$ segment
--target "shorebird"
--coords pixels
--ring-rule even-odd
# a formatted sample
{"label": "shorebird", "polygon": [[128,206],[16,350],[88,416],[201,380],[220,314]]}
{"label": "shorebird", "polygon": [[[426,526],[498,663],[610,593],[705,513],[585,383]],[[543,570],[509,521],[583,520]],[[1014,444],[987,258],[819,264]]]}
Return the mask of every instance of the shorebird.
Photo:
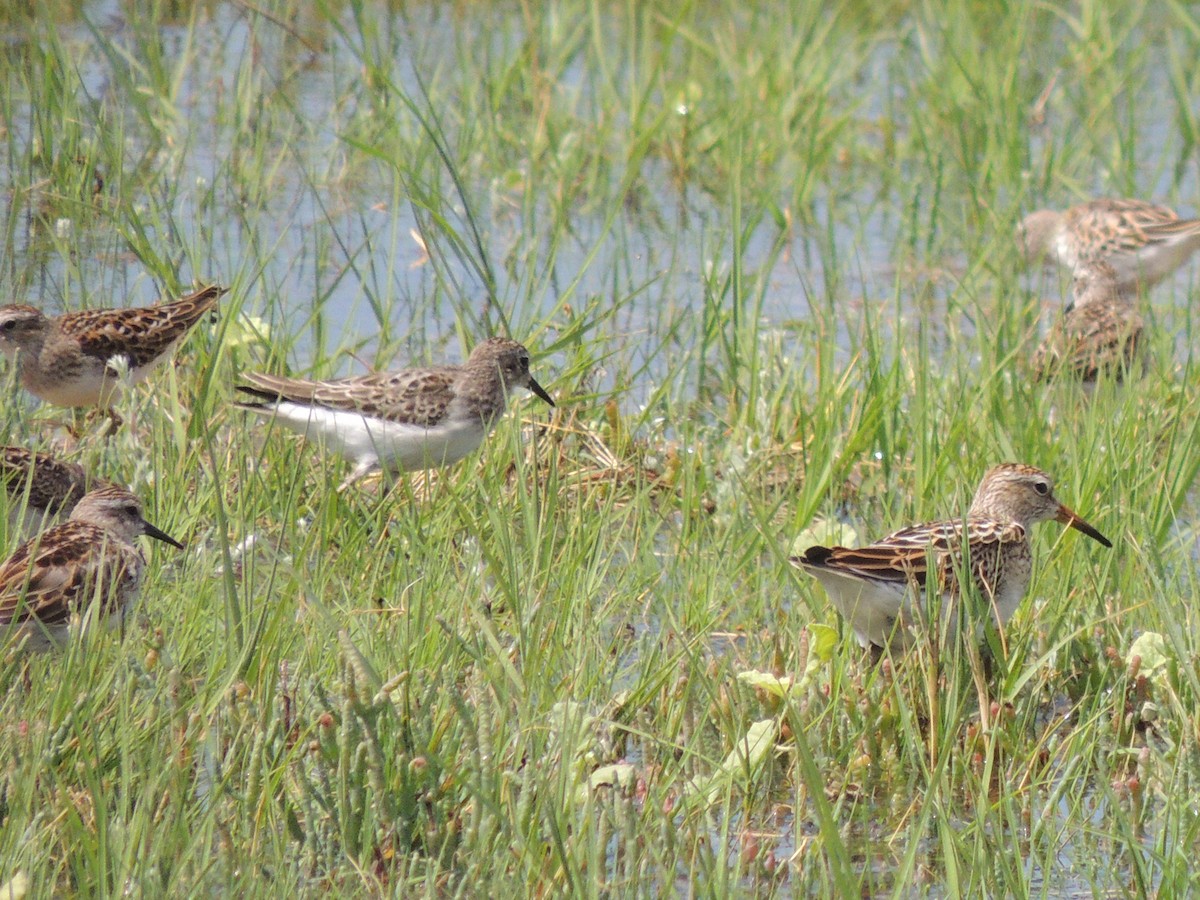
{"label": "shorebird", "polygon": [[321,443],[354,462],[354,469],[338,490],[344,489],[375,469],[393,473],[453,464],[478,448],[506,409],[507,396],[513,388],[524,387],[553,407],[555,402],[529,373],[530,355],[524,346],[512,340],[493,337],[476,346],[464,364],[419,368],[326,381],[291,378],[252,372],[243,374],[244,383],[237,388],[254,400],[236,403],[236,407],[276,418],[283,426]]}
{"label": "shorebird", "polygon": [[[965,518],[912,526],[896,532],[875,543],[859,548],[813,546],[790,562],[819,579],[836,609],[849,622],[860,645],[876,652],[885,648],[902,649],[910,643],[909,627],[916,621],[940,620],[941,605],[960,597],[959,573],[968,573],[1001,628],[1012,616],[1024,595],[1031,575],[1032,553],[1029,537],[1032,524],[1053,519],[1078,530],[1109,548],[1110,541],[1054,497],[1052,479],[1043,471],[1028,465],[1008,463],[995,466],[984,476]],[[917,603],[924,593],[927,608],[918,612]],[[940,603],[929,603],[931,587]],[[932,562],[934,585],[929,584],[929,569]]]}
{"label": "shorebird", "polygon": [[1039,380],[1048,380],[1061,375],[1077,378],[1090,390],[1100,378],[1109,377],[1120,380],[1131,374],[1143,374],[1146,367],[1143,338],[1144,322],[1135,308],[1135,297],[1130,288],[1120,286],[1115,270],[1108,262],[1099,261],[1079,265],[1075,272],[1072,303],[1055,322],[1033,357],[1034,373]]}
{"label": "shorebird", "polygon": [[134,541],[144,534],[182,549],[181,544],[145,520],[139,499],[125,489],[109,486],[85,494],[66,521],[23,543],[0,567],[0,633],[10,640],[23,641],[25,650],[42,651],[62,644],[73,631],[121,621],[137,599],[146,559]]}
{"label": "shorebird", "polygon": [[11,523],[31,536],[52,520],[69,515],[79,501],[90,488],[108,486],[108,482],[90,477],[79,464],[61,460],[49,454],[31,451],[17,445],[0,448],[0,478],[7,493]]}
{"label": "shorebird", "polygon": [[1073,271],[1082,264],[1105,261],[1113,266],[1117,286],[1124,290],[1148,289],[1185,263],[1200,244],[1200,219],[1182,219],[1171,208],[1133,199],[1106,199],[1102,198],[1074,206],[1063,212],[1043,209],[1026,216],[1017,228],[1018,245],[1031,263],[1048,255],[1062,266]]}
{"label": "shorebird", "polygon": [[20,304],[0,305],[0,350],[16,360],[21,386],[47,403],[72,408],[97,407],[107,410],[115,425],[121,421],[111,407],[122,382],[138,383],[166,359],[203,315],[213,309],[227,289],[211,285],[175,301],[151,307],[83,310],[51,317],[31,306]]}

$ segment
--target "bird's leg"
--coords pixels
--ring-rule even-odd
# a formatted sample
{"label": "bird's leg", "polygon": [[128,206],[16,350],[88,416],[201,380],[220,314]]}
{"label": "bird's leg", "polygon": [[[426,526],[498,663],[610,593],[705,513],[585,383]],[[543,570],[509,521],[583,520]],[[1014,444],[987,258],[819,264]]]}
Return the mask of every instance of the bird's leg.
{"label": "bird's leg", "polygon": [[45,420],[52,430],[57,428],[61,428],[66,431],[73,441],[78,442],[82,436],[83,430],[87,423],[86,418],[84,421],[84,426],[80,426],[78,414],[74,414],[70,419],[59,419],[57,418]]}
{"label": "bird's leg", "polygon": [[109,421],[108,426],[102,435],[107,439],[113,437],[124,423],[124,419],[117,411],[114,407],[111,406],[105,411]]}
{"label": "bird's leg", "polygon": [[342,493],[355,483],[364,477],[380,467],[377,459],[367,459],[359,462],[352,471],[337,489],[338,493]]}
{"label": "bird's leg", "polygon": [[[124,420],[116,410],[111,406],[103,409],[98,407],[89,411],[84,418],[84,426],[89,428],[95,420],[102,417],[108,420],[98,435],[103,439],[107,440],[114,436],[123,424]],[[71,429],[72,435],[78,439],[80,435],[79,431]]]}
{"label": "bird's leg", "polygon": [[871,643],[868,649],[869,660],[871,667],[878,667],[884,656],[884,648],[876,644]]}

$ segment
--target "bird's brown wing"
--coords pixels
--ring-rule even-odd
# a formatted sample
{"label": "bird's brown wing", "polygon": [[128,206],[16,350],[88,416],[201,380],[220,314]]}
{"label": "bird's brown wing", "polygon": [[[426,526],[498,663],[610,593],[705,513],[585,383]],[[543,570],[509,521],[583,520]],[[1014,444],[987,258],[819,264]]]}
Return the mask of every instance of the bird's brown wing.
{"label": "bird's brown wing", "polygon": [[1105,259],[1114,255],[1135,254],[1148,244],[1163,239],[1170,230],[1181,227],[1178,214],[1167,207],[1135,199],[1102,198],[1071,208],[1066,214],[1068,227],[1082,238],[1081,245],[1091,248],[1089,256],[1096,259]]}
{"label": "bird's brown wing", "polygon": [[454,396],[454,384],[460,370],[454,367],[435,367],[369,375],[329,381],[318,381],[247,372],[241,376],[245,384],[238,385],[238,389],[260,401],[250,406],[262,406],[278,399],[339,410],[354,411],[399,423],[430,427],[440,421]]}
{"label": "bird's brown wing", "polygon": [[64,624],[74,611],[90,601],[98,587],[117,585],[127,577],[130,560],[121,552],[103,552],[107,539],[103,529],[85,522],[66,522],[23,544],[0,566],[0,626],[16,624],[33,618],[47,625]]}
{"label": "bird's brown wing", "polygon": [[204,314],[213,309],[227,289],[215,285],[202,288],[191,294],[169,303],[140,308],[86,310],[64,314],[59,321],[62,331],[77,338],[85,354],[106,361],[118,356],[126,356],[132,369],[151,363],[188,332]]}
{"label": "bird's brown wing", "polygon": [[[963,520],[953,520],[908,527],[900,530],[873,544],[858,548],[813,546],[793,561],[802,566],[830,569],[877,582],[926,584],[931,559],[937,567],[939,582],[944,588],[948,586],[963,542]],[[985,557],[1001,544],[1025,539],[1025,530],[1020,524],[967,520],[966,525],[969,550],[972,560]]]}

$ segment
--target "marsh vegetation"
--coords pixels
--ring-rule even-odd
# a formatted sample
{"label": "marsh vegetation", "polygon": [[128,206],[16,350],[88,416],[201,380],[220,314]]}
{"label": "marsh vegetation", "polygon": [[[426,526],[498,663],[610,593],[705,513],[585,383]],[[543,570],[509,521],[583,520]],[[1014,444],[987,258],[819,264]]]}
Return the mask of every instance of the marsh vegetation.
{"label": "marsh vegetation", "polygon": [[[1187,266],[1143,302],[1150,371],[1133,385],[1102,384],[1086,402],[1075,385],[1032,383],[1028,358],[1069,288],[1059,272],[1024,272],[1012,233],[1022,213],[1098,195],[1148,197],[1193,212],[1198,206],[1200,17],[1176,3],[556,3],[58,2],[0,11],[0,271],[6,297],[50,310],[145,304],[204,280],[231,287],[220,312],[121,410],[128,426],[110,441],[66,439],[53,410],[14,397],[0,409],[7,442],[54,449],[139,492],[150,518],[189,548],[154,556],[136,620],[49,657],[0,659],[0,881],[47,894],[438,895],[822,894],[931,896],[1188,893],[1200,829],[1196,478],[1200,463],[1200,377],[1194,368],[1196,269]],[[999,671],[985,684],[966,661],[921,653],[871,669],[817,587],[786,564],[793,551],[848,527],[863,538],[964,510],[983,471],[1010,459],[1052,472],[1061,497],[1115,542],[1110,552],[1052,526],[1037,533],[1031,592],[1001,638]],[[347,465],[230,408],[238,371],[249,368],[325,376],[461,358],[493,332],[521,340],[558,409],[522,402],[478,453],[432,478],[336,492]]]}

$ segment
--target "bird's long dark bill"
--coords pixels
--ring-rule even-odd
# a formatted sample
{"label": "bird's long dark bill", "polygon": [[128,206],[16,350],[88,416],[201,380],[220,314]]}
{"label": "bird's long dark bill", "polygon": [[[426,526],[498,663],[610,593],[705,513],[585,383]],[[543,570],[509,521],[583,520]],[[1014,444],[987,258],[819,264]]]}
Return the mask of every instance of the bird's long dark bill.
{"label": "bird's long dark bill", "polygon": [[1112,543],[1092,526],[1067,507],[1060,505],[1056,520],[1061,523],[1080,531],[1108,548],[1112,547]]}
{"label": "bird's long dark bill", "polygon": [[155,526],[148,522],[144,522],[144,527],[146,535],[158,540],[172,545],[179,549],[184,549],[184,545],[177,541]]}
{"label": "bird's long dark bill", "polygon": [[553,400],[550,396],[540,385],[536,380],[530,377],[528,384],[529,390],[552,407],[556,406]]}

